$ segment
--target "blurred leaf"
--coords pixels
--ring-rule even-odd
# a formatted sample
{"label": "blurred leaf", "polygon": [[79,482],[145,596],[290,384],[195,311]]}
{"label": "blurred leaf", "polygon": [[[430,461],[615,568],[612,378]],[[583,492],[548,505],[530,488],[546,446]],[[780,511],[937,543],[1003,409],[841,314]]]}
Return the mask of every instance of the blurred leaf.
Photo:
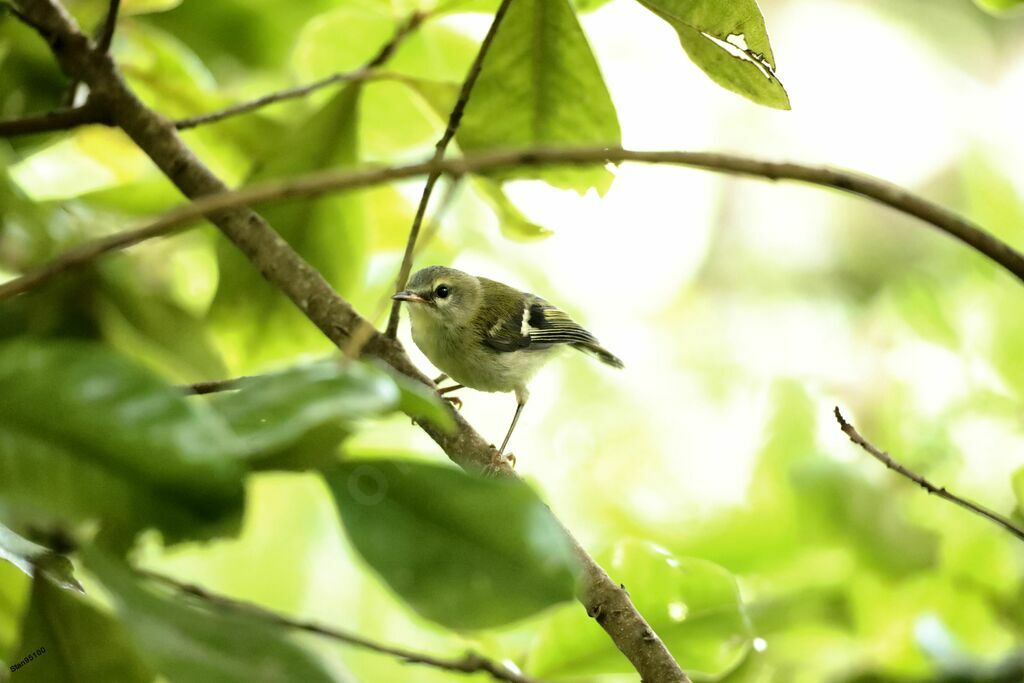
{"label": "blurred leaf", "polygon": [[201,318],[184,309],[168,295],[164,287],[147,281],[132,263],[125,261],[111,261],[104,264],[102,286],[97,302],[98,316],[106,338],[113,347],[147,362],[158,371],[169,371],[186,383],[226,375],[227,370]]}
{"label": "blurred leaf", "polygon": [[129,541],[136,530],[153,524],[172,540],[195,534],[201,526],[222,522],[240,509],[242,496],[239,443],[223,420],[212,411],[188,402],[179,392],[137,366],[101,348],[81,344],[20,341],[0,345],[0,514],[15,522],[71,528],[89,520],[99,520],[109,542],[119,546]]}
{"label": "blurred leaf", "polygon": [[716,0],[638,0],[641,4],[667,22],[677,31],[682,45],[692,61],[721,86],[760,104],[779,109],[790,109],[788,95],[775,75],[775,63],[762,16],[755,0],[737,0],[727,3]]}
{"label": "blurred leaf", "polygon": [[385,3],[359,3],[347,2],[333,10],[319,14],[305,25],[296,38],[292,61],[302,79],[313,79],[322,78],[334,73],[355,70],[365,65],[393,36],[398,25],[390,15]]}
{"label": "blurred leaf", "polygon": [[940,283],[918,276],[910,276],[890,288],[889,294],[900,319],[907,324],[922,338],[954,350],[961,348],[959,334],[948,312],[948,303],[940,302],[939,287]]}
{"label": "blurred leaf", "polygon": [[5,661],[13,661],[15,652],[20,651],[18,647],[23,618],[28,606],[32,580],[12,564],[0,561],[0,666],[3,666]]}
{"label": "blurred leaf", "polygon": [[[517,0],[510,7],[487,55],[457,135],[459,146],[465,151],[552,145],[620,144],[620,129],[616,112],[597,63],[573,10],[567,0]],[[593,186],[602,194],[610,187],[614,174],[602,167],[576,168],[561,167],[502,172],[495,177],[538,177],[558,187],[574,189],[582,193]]]}
{"label": "blurred leaf", "polygon": [[379,576],[419,614],[453,629],[473,629],[493,627],[521,619],[558,602],[571,599],[578,566],[566,536],[545,505],[527,485],[515,480],[479,479],[454,469],[407,461],[373,460],[345,464],[326,477],[352,544]]}
{"label": "blurred leaf", "polygon": [[15,654],[18,659],[45,647],[44,651],[16,673],[17,681],[61,682],[66,681],[108,681],[150,683],[155,675],[140,659],[122,625],[110,615],[81,596],[59,589],[40,575],[34,580],[29,607],[22,629],[20,645]]}
{"label": "blurred leaf", "polygon": [[[624,584],[637,608],[658,634],[680,665],[695,681],[716,679],[733,669],[743,660],[750,646],[750,626],[741,601],[735,578],[723,568],[708,561],[693,558],[675,557],[651,543],[630,540],[617,543],[609,563],[601,562],[614,580]],[[532,675],[547,679],[634,672],[631,665],[595,623],[578,607],[560,609],[545,623],[530,655],[529,670]]]}
{"label": "blurred leaf", "polygon": [[[267,282],[244,256],[231,244],[221,240],[219,248],[221,272],[220,285],[211,310],[211,318],[233,371],[244,372],[306,352],[327,352],[333,346],[277,288]],[[350,193],[264,206],[260,213],[289,244],[304,257],[345,297],[361,289],[368,242],[360,195]],[[339,91],[321,108],[279,141],[249,179],[249,183],[289,177],[316,170],[351,166],[358,158],[358,105],[361,90],[359,86],[349,86]]]}
{"label": "blurred leaf", "polygon": [[0,559],[5,560],[16,566],[29,576],[45,576],[62,588],[82,591],[82,587],[74,576],[72,564],[68,558],[22,537],[0,523]]}
{"label": "blurred leaf", "polygon": [[183,599],[181,595],[166,596],[141,585],[127,568],[94,549],[87,549],[84,556],[86,566],[110,592],[117,609],[140,653],[150,666],[172,682],[235,683],[239,681],[270,683],[289,681],[335,681],[314,656],[289,640],[287,630],[262,620],[211,609],[206,603]]}
{"label": "blurred leaf", "polygon": [[450,421],[439,398],[431,392],[426,396],[405,385],[400,389],[389,375],[368,365],[327,360],[295,367],[284,372],[243,380],[238,391],[226,392],[210,397],[210,404],[223,415],[245,442],[247,452],[251,455],[271,453],[290,445],[310,430],[328,423],[345,423],[394,411],[406,400],[432,418]]}
{"label": "blurred leaf", "polygon": [[975,0],[976,4],[984,9],[994,13],[1003,13],[1010,10],[1019,9],[1024,5],[1024,0]]}
{"label": "blurred leaf", "polygon": [[428,421],[444,430],[450,430],[454,427],[454,423],[449,406],[434,390],[421,383],[403,375],[385,366],[381,366],[383,370],[388,373],[399,389],[399,410],[418,421]]}
{"label": "blurred leaf", "polygon": [[473,180],[473,185],[491,206],[495,213],[501,230],[504,235],[513,239],[526,240],[531,240],[550,236],[553,232],[538,224],[529,221],[526,217],[512,202],[505,193],[500,183],[489,178],[476,176]]}

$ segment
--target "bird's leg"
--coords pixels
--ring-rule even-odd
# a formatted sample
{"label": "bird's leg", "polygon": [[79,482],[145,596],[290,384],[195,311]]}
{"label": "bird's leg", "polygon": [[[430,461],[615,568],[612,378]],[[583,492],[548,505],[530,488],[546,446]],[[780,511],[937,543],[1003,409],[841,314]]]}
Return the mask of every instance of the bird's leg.
{"label": "bird's leg", "polygon": [[459,384],[449,386],[438,390],[438,394],[445,400],[451,403],[457,410],[461,410],[462,405],[462,401],[459,397],[453,396],[447,396],[444,394],[461,388],[465,385]]}
{"label": "bird's leg", "polygon": [[442,374],[433,380],[433,382],[435,386],[440,385],[441,381],[442,382],[449,377],[445,374]]}
{"label": "bird's leg", "polygon": [[[503,455],[506,447],[521,415],[523,408],[528,398],[529,394],[525,387],[515,389],[517,401],[517,407],[513,418],[507,433],[499,450],[499,456]],[[514,468],[515,463],[515,456],[512,454],[505,456],[511,463]]]}

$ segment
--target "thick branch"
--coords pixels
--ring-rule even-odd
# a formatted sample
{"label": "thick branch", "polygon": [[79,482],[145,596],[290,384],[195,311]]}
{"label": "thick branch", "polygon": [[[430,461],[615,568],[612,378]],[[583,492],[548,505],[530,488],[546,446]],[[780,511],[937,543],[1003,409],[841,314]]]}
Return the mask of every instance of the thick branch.
{"label": "thick branch", "polygon": [[513,671],[499,663],[471,651],[459,659],[441,658],[378,643],[356,634],[308,621],[295,619],[251,603],[244,602],[211,592],[197,585],[186,583],[165,575],[150,571],[138,569],[137,573],[146,578],[193,596],[212,608],[221,611],[245,615],[276,626],[304,631],[357,647],[398,658],[407,663],[423,665],[453,672],[470,674],[480,672],[490,674],[494,679],[510,683],[536,683],[530,679]]}
{"label": "thick branch", "polygon": [[835,189],[860,196],[917,218],[986,256],[1024,282],[1024,254],[957,214],[931,201],[888,182],[855,172],[784,162],[774,162],[741,156],[706,152],[666,151],[638,151],[619,148],[584,147],[580,148],[544,148],[488,152],[437,161],[431,160],[398,167],[330,171],[250,186],[222,195],[206,197],[170,212],[148,225],[81,245],[54,260],[0,286],[0,300],[24,292],[60,273],[83,264],[103,254],[184,228],[203,216],[219,210],[278,200],[314,196],[375,185],[437,172],[457,177],[471,173],[481,173],[514,167],[634,162],[677,165],[736,175],[776,180],[789,180]]}
{"label": "thick branch", "polygon": [[888,453],[880,450],[860,435],[853,425],[845,420],[838,407],[835,407],[834,414],[843,432],[849,437],[851,441],[887,467],[920,486],[926,491],[963,508],[1000,526],[1021,540],[1024,540],[1024,529],[1008,518],[979,504],[948,491],[945,487],[938,487],[920,475],[894,460]]}
{"label": "thick branch", "polygon": [[[441,161],[459,126],[473,89],[482,69],[483,63],[512,0],[502,0],[486,34],[462,84],[445,130],[435,147],[434,161]],[[395,287],[396,292],[404,289],[410,273],[417,240],[434,187],[442,174],[438,171],[432,171],[428,175],[407,241]],[[396,337],[399,320],[401,302],[395,301],[392,306],[385,334],[392,339]]]}
{"label": "thick branch", "polygon": [[[98,102],[105,106],[113,119],[185,194],[192,199],[227,191],[222,182],[184,145],[172,123],[145,107],[128,87],[109,56],[92,51],[72,19],[55,0],[35,0],[20,7],[49,43],[65,73],[88,84]],[[210,212],[209,217],[271,283],[277,286],[337,346],[343,349],[352,331],[369,324],[335,293],[323,277],[303,259],[256,213],[244,206]],[[647,683],[689,681],[669,652],[632,603],[624,589],[615,583],[570,535],[583,570],[578,596],[590,615],[594,617]],[[468,470],[490,469],[506,476],[515,476],[505,459],[454,410],[450,410],[455,428],[449,433],[424,422],[421,426],[455,462]],[[432,387],[430,380],[415,368],[397,341],[375,333],[364,347],[364,353],[381,359],[399,371]]]}

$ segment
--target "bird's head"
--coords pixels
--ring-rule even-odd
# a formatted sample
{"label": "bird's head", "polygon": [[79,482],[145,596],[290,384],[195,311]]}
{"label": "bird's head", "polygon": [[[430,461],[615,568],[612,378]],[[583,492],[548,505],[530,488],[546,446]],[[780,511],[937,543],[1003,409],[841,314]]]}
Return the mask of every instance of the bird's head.
{"label": "bird's head", "polygon": [[468,324],[479,305],[481,294],[481,284],[476,277],[455,269],[439,266],[431,266],[422,269],[413,274],[408,283],[405,290],[394,295],[393,299],[407,303],[414,324],[439,325],[445,327],[460,327]]}

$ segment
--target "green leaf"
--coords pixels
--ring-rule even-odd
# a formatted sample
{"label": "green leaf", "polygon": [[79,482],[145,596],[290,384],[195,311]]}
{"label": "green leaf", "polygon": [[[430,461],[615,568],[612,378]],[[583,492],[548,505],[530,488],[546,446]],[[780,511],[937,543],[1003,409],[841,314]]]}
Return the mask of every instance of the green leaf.
{"label": "green leaf", "polygon": [[[487,55],[457,135],[458,144],[465,151],[550,145],[619,145],[621,136],[617,115],[595,58],[568,0],[517,0],[510,7]],[[575,189],[581,193],[594,186],[603,195],[613,179],[612,172],[602,167],[576,168],[564,167],[503,172],[495,177],[538,177],[558,187]]]}
{"label": "green leaf", "polygon": [[[635,604],[686,672],[696,680],[710,680],[726,674],[741,662],[749,649],[750,626],[741,601],[735,579],[726,569],[705,560],[673,556],[650,543],[632,540],[618,543],[608,563],[602,563],[616,582],[623,583]],[[565,608],[554,614],[543,627],[528,661],[530,675],[547,679],[633,672],[630,664],[601,630],[582,610]]]}
{"label": "green leaf", "polygon": [[156,525],[171,541],[196,533],[201,526],[223,522],[239,511],[242,499],[240,444],[223,419],[204,406],[188,402],[178,391],[129,361],[98,347],[83,344],[16,341],[0,346],[0,514],[15,522],[71,528],[96,519],[112,544],[126,543],[138,529]]}
{"label": "green leaf", "polygon": [[75,579],[71,562],[66,556],[56,553],[45,547],[32,542],[15,533],[0,523],[0,559],[10,562],[29,576],[44,575],[62,588],[83,591],[80,583]]}
{"label": "green leaf", "polygon": [[512,202],[505,193],[500,183],[491,179],[483,177],[477,177],[473,179],[473,187],[478,190],[494,211],[498,220],[501,231],[506,237],[519,240],[533,240],[550,236],[554,232],[529,220]]}
{"label": "green leaf", "polygon": [[419,614],[453,629],[472,629],[492,627],[519,620],[558,602],[571,599],[578,568],[571,546],[557,521],[535,493],[521,481],[474,478],[455,469],[408,461],[373,460],[347,463],[326,477],[352,544],[379,576]]}
{"label": "green leaf", "polygon": [[150,666],[172,682],[236,683],[240,681],[267,683],[294,681],[325,682],[335,680],[314,657],[289,639],[287,630],[250,617],[211,609],[202,601],[186,600],[179,594],[167,595],[140,584],[127,568],[94,549],[87,549],[84,555],[85,565],[111,593],[117,612],[125,624],[142,657]]}
{"label": "green leaf", "polygon": [[140,658],[123,627],[111,615],[90,603],[85,597],[60,589],[40,575],[34,581],[28,610],[23,623],[20,645],[14,653],[16,663],[31,655],[33,659],[15,673],[18,682],[107,681],[149,683],[156,676]]}
{"label": "green leaf", "polygon": [[775,74],[776,66],[762,16],[755,0],[737,0],[728,3],[717,0],[637,0],[645,7],[670,24],[678,33],[682,46],[693,62],[718,84],[755,102],[778,109],[790,109],[788,95]]}
{"label": "green leaf", "polygon": [[[299,353],[326,352],[333,346],[281,292],[264,280],[255,268],[233,245],[222,242],[219,249],[221,282],[211,310],[212,321],[234,371],[247,372],[270,363],[292,358]],[[263,207],[261,213],[280,235],[321,273],[341,295],[346,296],[361,289],[368,243],[360,197],[350,193]],[[359,86],[350,86],[339,91],[313,115],[300,123],[276,144],[249,179],[250,183],[293,176],[317,170],[350,166],[357,160],[358,104],[361,90]]]}
{"label": "green leaf", "polygon": [[224,416],[245,443],[247,453],[251,456],[275,452],[292,444],[310,431],[325,424],[346,423],[391,412],[402,406],[405,399],[419,413],[441,420],[450,420],[439,398],[424,386],[425,393],[415,393],[411,386],[403,385],[401,389],[394,379],[383,371],[361,363],[343,363],[333,359],[296,367],[280,373],[243,380],[238,391],[221,393],[210,398],[210,404]]}
{"label": "green leaf", "polygon": [[1024,6],[1024,0],[974,0],[977,5],[990,12],[998,14],[1006,13],[1012,10],[1018,10]]}

